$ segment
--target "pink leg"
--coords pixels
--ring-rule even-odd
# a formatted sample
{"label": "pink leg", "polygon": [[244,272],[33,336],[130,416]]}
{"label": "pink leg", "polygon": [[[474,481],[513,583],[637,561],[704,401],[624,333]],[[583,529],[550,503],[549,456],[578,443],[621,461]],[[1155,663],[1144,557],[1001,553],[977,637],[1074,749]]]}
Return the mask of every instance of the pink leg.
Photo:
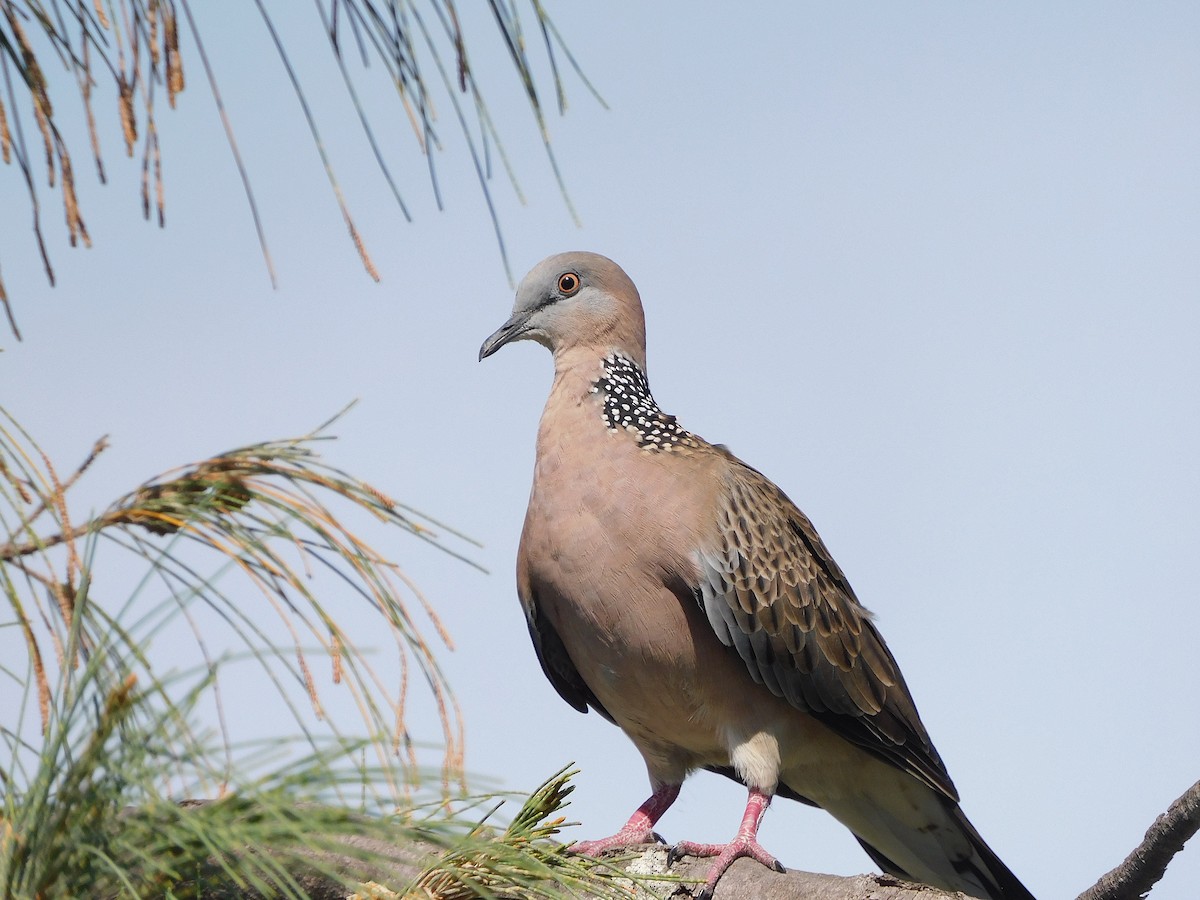
{"label": "pink leg", "polygon": [[656,841],[656,837],[653,832],[652,828],[677,798],[681,788],[681,784],[670,784],[657,788],[654,792],[637,810],[617,833],[609,837],[597,840],[576,842],[569,848],[573,853],[595,857],[607,850]]}
{"label": "pink leg", "polygon": [[672,851],[673,855],[715,856],[716,858],[708,872],[705,885],[700,896],[711,897],[717,882],[735,860],[747,856],[778,872],[786,871],[778,860],[762,848],[757,839],[757,831],[772,797],[752,787],[741,823],[735,838],[726,845],[704,844],[684,841],[676,845]]}

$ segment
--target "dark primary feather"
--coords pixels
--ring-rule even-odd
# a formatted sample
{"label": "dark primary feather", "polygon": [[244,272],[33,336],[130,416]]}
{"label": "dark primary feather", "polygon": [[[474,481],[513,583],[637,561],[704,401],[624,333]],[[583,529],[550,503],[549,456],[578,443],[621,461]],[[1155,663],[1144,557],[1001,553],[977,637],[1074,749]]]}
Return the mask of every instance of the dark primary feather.
{"label": "dark primary feather", "polygon": [[754,680],[859,746],[905,770],[955,801],[958,794],[918,715],[911,696],[893,656],[809,520],[784,493],[760,473],[731,457],[717,524],[718,544],[700,552],[701,578],[692,587],[718,637],[740,655]]}

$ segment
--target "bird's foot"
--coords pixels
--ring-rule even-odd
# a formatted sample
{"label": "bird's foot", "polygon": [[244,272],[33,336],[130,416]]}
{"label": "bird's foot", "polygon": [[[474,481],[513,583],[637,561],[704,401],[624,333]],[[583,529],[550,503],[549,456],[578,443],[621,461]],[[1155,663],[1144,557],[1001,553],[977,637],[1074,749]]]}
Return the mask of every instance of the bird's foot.
{"label": "bird's foot", "polygon": [[765,866],[779,873],[787,871],[780,862],[760,845],[757,838],[758,827],[770,801],[770,795],[757,788],[751,787],[741,825],[733,840],[726,844],[703,844],[685,841],[674,846],[668,854],[668,865],[680,855],[690,855],[704,857],[716,857],[709,869],[704,886],[697,896],[697,900],[711,900],[718,881],[736,860],[743,857],[753,858]]}
{"label": "bird's foot", "polygon": [[658,785],[652,794],[634,813],[627,822],[616,834],[603,839],[577,842],[571,845],[568,849],[575,854],[594,857],[614,848],[621,848],[648,843],[666,844],[664,840],[653,830],[653,826],[676,799],[680,790],[680,783]]}
{"label": "bird's foot", "polygon": [[704,844],[687,841],[683,841],[672,847],[669,856],[669,863],[680,856],[716,857],[707,874],[705,884],[697,898],[711,898],[717,882],[737,859],[744,857],[752,858],[776,872],[782,873],[786,871],[785,867],[759,844],[755,836],[740,834],[727,844]]}
{"label": "bird's foot", "polygon": [[601,839],[575,842],[568,848],[571,853],[591,857],[597,857],[610,850],[650,843],[666,844],[663,838],[648,826],[644,827],[629,823],[614,835]]}

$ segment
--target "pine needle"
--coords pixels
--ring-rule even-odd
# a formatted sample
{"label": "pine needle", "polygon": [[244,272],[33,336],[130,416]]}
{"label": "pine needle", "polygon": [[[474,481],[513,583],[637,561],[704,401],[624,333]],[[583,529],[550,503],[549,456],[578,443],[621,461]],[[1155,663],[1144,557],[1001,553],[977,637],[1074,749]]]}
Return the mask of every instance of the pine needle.
{"label": "pine needle", "polygon": [[[278,284],[247,160],[243,158],[190,0],[123,0],[118,4],[74,2],[46,10],[40,2],[0,0],[0,63],[8,96],[0,99],[0,160],[15,163],[26,183],[33,220],[33,235],[50,284],[55,279],[42,232],[31,158],[20,123],[30,115],[38,132],[48,185],[61,190],[69,244],[91,246],[71,165],[71,149],[57,126],[57,107],[50,99],[57,86],[47,75],[44,56],[56,54],[78,91],[85,113],[88,145],[100,183],[107,181],[100,136],[106,124],[118,133],[128,156],[141,138],[144,146],[139,187],[146,218],[154,208],[159,226],[165,225],[165,195],[154,105],[155,87],[162,86],[172,110],[185,87],[183,30],[204,71],[239,176],[271,284]],[[455,0],[314,0],[318,24],[323,30],[378,171],[403,217],[411,220],[385,148],[377,139],[371,121],[378,113],[364,106],[347,63],[346,40],[353,41],[365,73],[374,66],[395,88],[395,98],[411,125],[417,152],[425,156],[437,208],[443,207],[434,154],[444,146],[435,128],[437,98],[443,95],[454,109],[459,131],[470,152],[506,272],[511,278],[499,215],[491,195],[491,154],[494,148],[519,199],[523,196],[482,94]],[[302,85],[301,56],[285,39],[265,1],[255,1],[280,64],[292,85],[352,244],[370,278],[381,279],[340,183],[335,162]],[[542,90],[527,53],[517,5],[489,0],[495,27],[526,92],[559,191],[575,222],[579,220],[552,148],[540,98]],[[589,91],[604,104],[580,70],[540,0],[529,0],[549,64],[549,77],[561,115],[568,104],[557,58],[560,52]],[[97,122],[92,101],[98,93],[111,93],[116,116],[109,122]],[[476,136],[460,105],[459,94],[469,95],[481,135]],[[9,300],[0,281],[0,297],[13,334],[20,338]],[[241,35],[223,35],[214,28],[213,39],[235,38],[252,53],[258,50]],[[427,31],[422,8],[441,24],[440,34]],[[433,65],[433,82],[424,74]]]}

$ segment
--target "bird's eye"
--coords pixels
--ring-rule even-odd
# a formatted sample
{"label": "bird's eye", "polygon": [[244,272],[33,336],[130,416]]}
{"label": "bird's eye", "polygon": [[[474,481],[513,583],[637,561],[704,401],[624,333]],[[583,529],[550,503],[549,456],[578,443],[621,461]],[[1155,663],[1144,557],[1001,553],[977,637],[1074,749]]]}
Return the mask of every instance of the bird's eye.
{"label": "bird's eye", "polygon": [[574,273],[568,272],[561,275],[558,280],[558,289],[564,295],[571,295],[578,291],[581,283],[579,277]]}

